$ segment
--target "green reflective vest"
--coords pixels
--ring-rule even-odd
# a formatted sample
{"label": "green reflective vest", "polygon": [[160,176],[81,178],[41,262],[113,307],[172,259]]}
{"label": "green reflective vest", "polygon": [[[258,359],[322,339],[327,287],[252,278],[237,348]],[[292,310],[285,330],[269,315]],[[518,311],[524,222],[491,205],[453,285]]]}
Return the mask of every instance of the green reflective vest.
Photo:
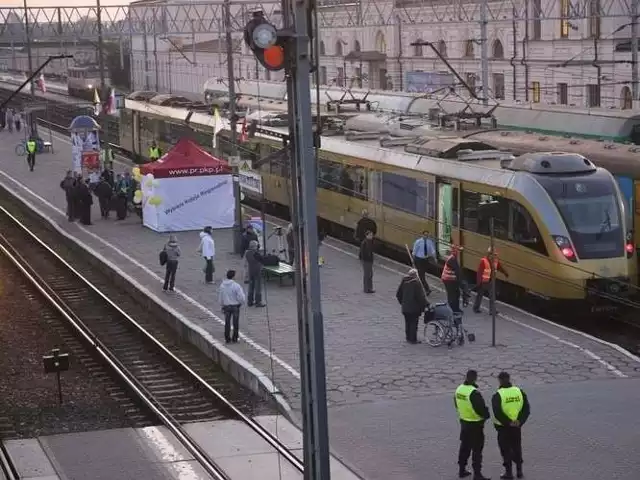
{"label": "green reflective vest", "polygon": [[159,159],[160,157],[160,155],[159,148],[155,147],[150,147],[149,150],[149,158],[153,160]]}
{"label": "green reflective vest", "polygon": [[471,394],[476,390],[475,386],[462,384],[455,390],[455,403],[460,420],[468,422],[479,422],[484,420],[481,416],[477,414],[472,405],[470,398]]}
{"label": "green reflective vest", "polygon": [[[498,393],[501,399],[501,406],[503,413],[512,421],[516,421],[523,407],[524,401],[521,390],[517,387],[513,386],[506,388],[499,388]],[[493,420],[496,425],[501,425],[503,424],[496,419]]]}
{"label": "green reflective vest", "polygon": [[36,151],[36,142],[31,140],[26,143],[28,153],[35,153]]}

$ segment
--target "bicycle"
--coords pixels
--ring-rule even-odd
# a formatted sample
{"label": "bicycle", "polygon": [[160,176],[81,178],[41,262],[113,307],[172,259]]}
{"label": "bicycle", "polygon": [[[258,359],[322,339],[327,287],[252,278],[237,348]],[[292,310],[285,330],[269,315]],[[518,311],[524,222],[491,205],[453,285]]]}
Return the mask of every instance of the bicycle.
{"label": "bicycle", "polygon": [[[475,342],[475,335],[466,331],[462,324],[463,312],[453,312],[447,302],[434,304],[429,306],[425,312],[424,321],[425,325],[424,330],[424,336],[426,343],[433,347],[438,347],[446,344],[450,349],[455,342],[460,346],[465,345],[465,335],[470,343]],[[463,302],[464,307],[468,306],[469,301],[466,295]]]}

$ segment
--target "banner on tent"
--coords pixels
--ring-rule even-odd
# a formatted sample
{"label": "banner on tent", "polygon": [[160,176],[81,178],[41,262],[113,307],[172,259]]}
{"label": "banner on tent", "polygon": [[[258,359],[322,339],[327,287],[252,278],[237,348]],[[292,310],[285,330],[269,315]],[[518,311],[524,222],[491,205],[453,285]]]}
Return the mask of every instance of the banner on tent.
{"label": "banner on tent", "polygon": [[153,189],[153,194],[162,199],[162,204],[155,206],[146,203],[143,209],[143,221],[145,225],[157,231],[177,231],[198,230],[210,225],[214,228],[230,228],[234,225],[235,213],[235,203],[233,193],[233,184],[231,175],[210,175],[206,176],[168,178],[157,179],[157,185]]}
{"label": "banner on tent", "polygon": [[226,165],[221,165],[219,166],[191,167],[187,168],[165,169],[158,168],[154,170],[154,178],[176,178],[183,177],[206,176],[216,175],[218,174],[225,173]]}

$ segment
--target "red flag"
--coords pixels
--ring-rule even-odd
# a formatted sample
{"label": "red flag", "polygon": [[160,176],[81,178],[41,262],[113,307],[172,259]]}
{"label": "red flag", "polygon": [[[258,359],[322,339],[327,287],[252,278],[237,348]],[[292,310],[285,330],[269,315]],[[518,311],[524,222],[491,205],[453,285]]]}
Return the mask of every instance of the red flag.
{"label": "red flag", "polygon": [[248,141],[247,121],[247,117],[246,114],[243,120],[241,132],[240,139],[239,141],[242,142],[240,143]]}

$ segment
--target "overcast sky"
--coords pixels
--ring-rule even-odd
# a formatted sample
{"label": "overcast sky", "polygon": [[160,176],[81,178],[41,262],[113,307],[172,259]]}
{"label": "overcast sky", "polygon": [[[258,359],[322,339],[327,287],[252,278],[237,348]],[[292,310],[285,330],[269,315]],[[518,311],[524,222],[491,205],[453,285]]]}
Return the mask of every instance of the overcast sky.
{"label": "overcast sky", "polygon": [[[61,0],[60,4],[64,6],[82,6],[84,7],[95,6],[96,2],[89,0]],[[27,0],[28,7],[51,7],[58,3],[52,0]],[[0,0],[0,7],[23,7],[23,0]],[[125,5],[130,3],[129,0],[101,0],[101,4],[105,6],[114,5]]]}

